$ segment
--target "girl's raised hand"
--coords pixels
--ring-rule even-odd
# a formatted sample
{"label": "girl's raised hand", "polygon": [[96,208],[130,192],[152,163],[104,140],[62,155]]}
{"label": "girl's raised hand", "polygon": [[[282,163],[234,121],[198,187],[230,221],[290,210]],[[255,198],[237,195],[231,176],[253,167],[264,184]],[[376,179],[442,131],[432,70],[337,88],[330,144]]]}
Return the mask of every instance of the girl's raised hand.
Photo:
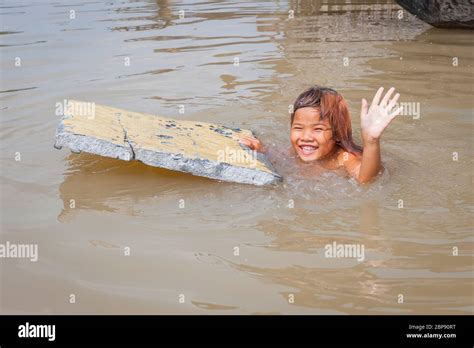
{"label": "girl's raised hand", "polygon": [[361,121],[362,135],[364,142],[373,142],[380,138],[381,134],[391,121],[402,111],[402,107],[394,109],[395,106],[400,96],[398,93],[391,99],[390,98],[395,90],[393,87],[388,90],[382,100],[381,99],[384,88],[380,87],[376,93],[369,108],[366,99],[362,99],[361,116]]}

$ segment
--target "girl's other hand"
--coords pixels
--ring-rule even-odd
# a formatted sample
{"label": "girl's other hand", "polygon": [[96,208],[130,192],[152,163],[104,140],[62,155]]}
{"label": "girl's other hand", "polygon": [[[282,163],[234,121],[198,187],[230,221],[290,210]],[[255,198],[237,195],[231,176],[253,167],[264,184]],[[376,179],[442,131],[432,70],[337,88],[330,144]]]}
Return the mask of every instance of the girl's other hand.
{"label": "girl's other hand", "polygon": [[362,135],[364,142],[373,142],[379,139],[382,133],[391,121],[402,111],[402,107],[394,108],[400,96],[398,93],[391,99],[390,98],[395,90],[393,87],[388,90],[381,101],[381,98],[384,88],[380,87],[376,93],[369,108],[366,99],[362,99],[361,116],[361,121]]}
{"label": "girl's other hand", "polygon": [[254,150],[258,152],[264,152],[263,146],[261,142],[259,140],[252,136],[243,135],[239,135],[238,142],[247,146],[252,150]]}

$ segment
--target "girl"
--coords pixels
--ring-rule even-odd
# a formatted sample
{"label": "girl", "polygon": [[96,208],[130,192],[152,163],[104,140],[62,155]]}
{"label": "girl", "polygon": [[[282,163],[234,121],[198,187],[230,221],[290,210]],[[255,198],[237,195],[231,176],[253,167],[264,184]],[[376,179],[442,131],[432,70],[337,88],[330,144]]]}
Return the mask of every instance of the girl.
{"label": "girl", "polygon": [[[333,89],[318,86],[314,86],[301,93],[295,101],[291,121],[290,139],[292,148],[300,160],[307,163],[317,163],[329,170],[344,169],[360,183],[366,183],[372,181],[382,170],[379,138],[388,124],[401,112],[402,107],[394,109],[400,95],[398,93],[390,100],[395,89],[391,87],[382,99],[383,87],[379,87],[369,108],[366,99],[362,99],[361,116],[361,123],[363,148],[354,143],[352,136],[351,121],[347,105],[343,97]],[[257,138],[243,136],[239,141],[253,150],[266,152],[261,143]]]}

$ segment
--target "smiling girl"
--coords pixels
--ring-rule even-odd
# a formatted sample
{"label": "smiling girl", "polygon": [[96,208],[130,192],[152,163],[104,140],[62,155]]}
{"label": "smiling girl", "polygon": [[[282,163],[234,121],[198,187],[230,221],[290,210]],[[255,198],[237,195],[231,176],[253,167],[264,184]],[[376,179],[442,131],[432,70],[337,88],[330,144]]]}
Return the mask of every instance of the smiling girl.
{"label": "smiling girl", "polygon": [[[299,95],[294,104],[293,112],[291,116],[291,126],[290,137],[292,148],[301,161],[307,163],[317,163],[329,170],[344,169],[360,183],[366,183],[372,181],[383,169],[381,162],[380,144],[379,140],[382,133],[387,126],[401,111],[401,107],[394,109],[400,95],[398,93],[390,100],[395,88],[390,88],[382,99],[383,87],[379,88],[374,97],[370,106],[365,99],[362,99],[361,116],[361,123],[363,148],[353,142],[351,121],[347,105],[343,97],[333,89],[317,86],[313,86]],[[241,137],[240,142],[259,152],[266,152],[258,139],[251,137]]]}

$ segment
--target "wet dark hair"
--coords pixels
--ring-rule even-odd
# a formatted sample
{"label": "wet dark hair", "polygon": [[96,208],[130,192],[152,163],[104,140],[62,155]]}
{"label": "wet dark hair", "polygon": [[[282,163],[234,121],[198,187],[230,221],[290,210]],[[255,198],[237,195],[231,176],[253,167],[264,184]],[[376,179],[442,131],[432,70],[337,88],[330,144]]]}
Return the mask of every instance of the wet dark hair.
{"label": "wet dark hair", "polygon": [[336,144],[346,151],[358,156],[362,154],[362,147],[354,143],[352,136],[351,120],[347,105],[342,95],[330,88],[315,85],[307,89],[299,95],[294,103],[291,115],[291,124],[293,124],[295,114],[297,110],[306,107],[312,107],[319,110],[321,120],[328,118],[333,132],[333,136],[336,140]]}

